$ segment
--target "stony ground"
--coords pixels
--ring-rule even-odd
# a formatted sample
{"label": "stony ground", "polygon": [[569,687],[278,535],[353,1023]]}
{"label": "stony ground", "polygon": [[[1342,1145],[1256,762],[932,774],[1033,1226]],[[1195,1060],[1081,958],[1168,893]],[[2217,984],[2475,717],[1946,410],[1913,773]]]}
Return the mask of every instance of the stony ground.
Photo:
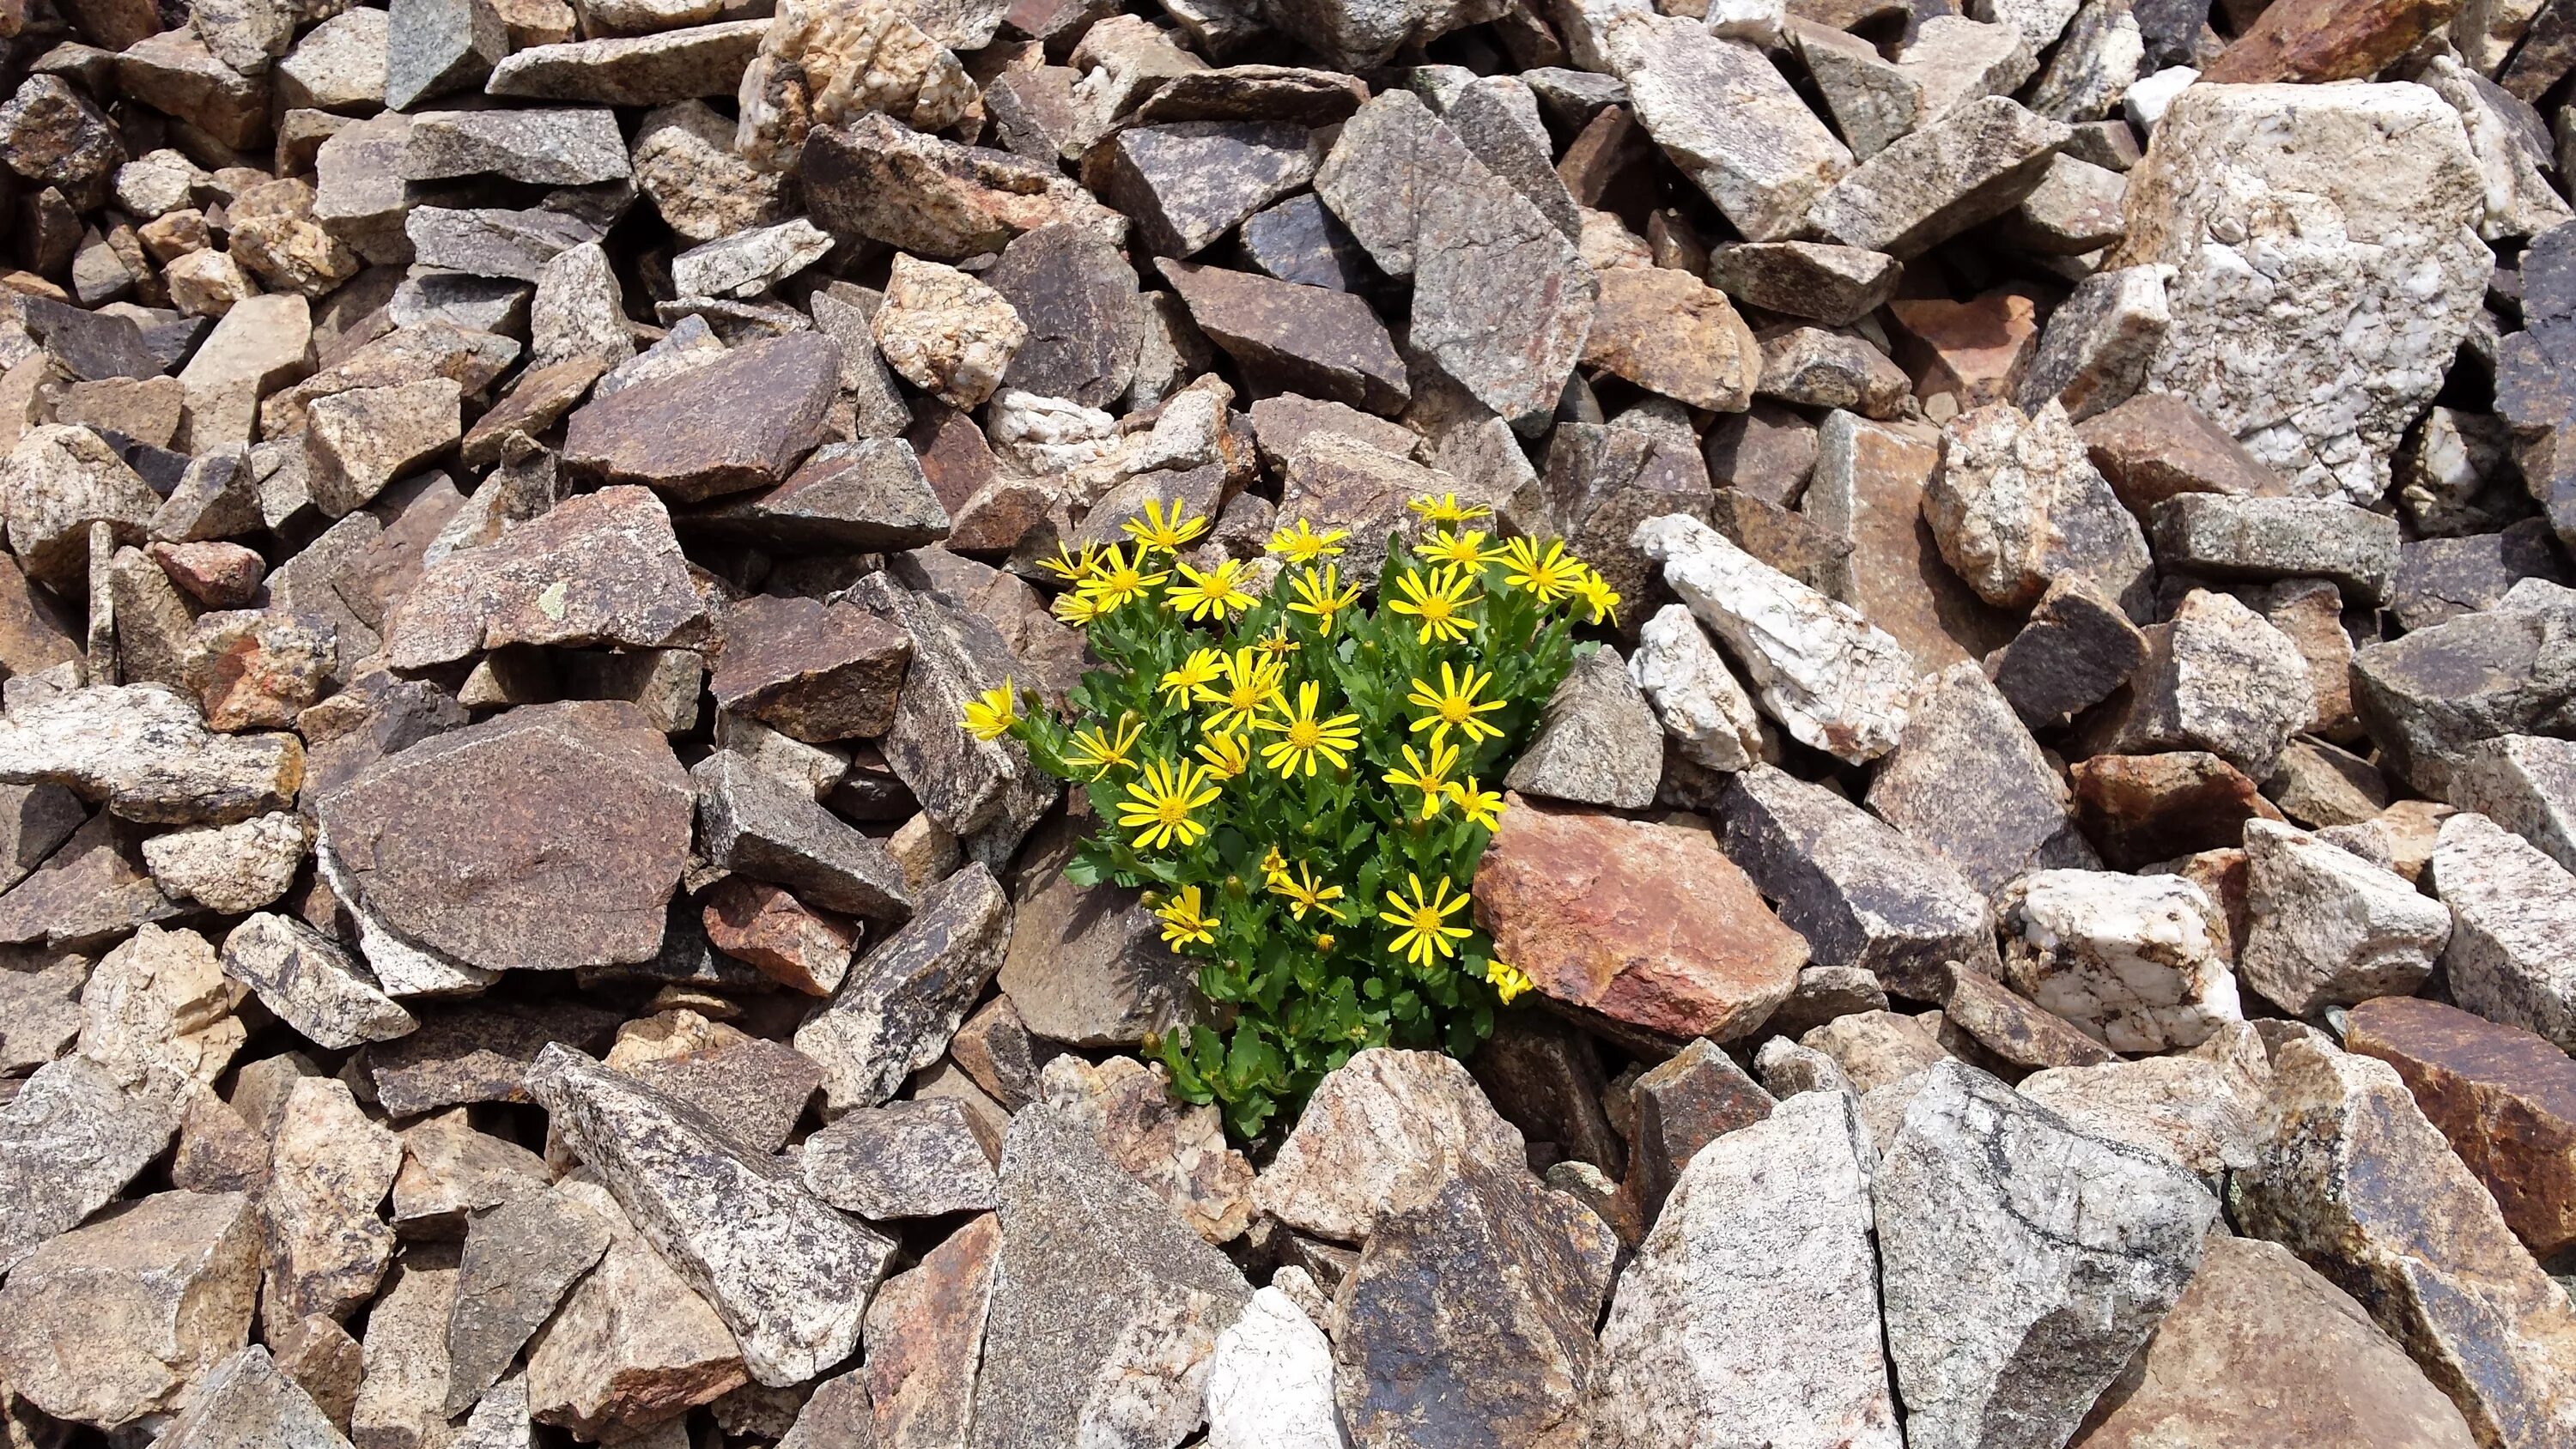
{"label": "stony ground", "polygon": [[[2576,1144],[2576,445],[2572,0],[1663,0],[775,0],[0,0],[6,225],[0,312],[0,1435],[8,1448],[707,1449],[1572,1449],[2569,1449],[2575,1435]],[[1004,677],[1059,701],[1083,665],[1039,562],[1176,497],[1263,580],[1274,523],[1350,529],[1358,568],[1424,492],[1491,508],[1506,533],[1567,536],[1626,602],[1550,707],[1475,883],[1477,920],[1536,985],[1476,1057],[1363,1051],[1268,1140],[1236,1144],[1139,1059],[1150,1036],[1207,1014],[1133,895],[1063,879],[1077,818],[1018,748],[960,732],[962,706]]]}

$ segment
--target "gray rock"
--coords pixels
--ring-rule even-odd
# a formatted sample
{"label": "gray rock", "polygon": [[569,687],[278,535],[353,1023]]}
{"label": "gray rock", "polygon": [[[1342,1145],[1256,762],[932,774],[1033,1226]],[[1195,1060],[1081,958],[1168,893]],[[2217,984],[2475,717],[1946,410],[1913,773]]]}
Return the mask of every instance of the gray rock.
{"label": "gray rock", "polygon": [[1975,663],[1962,662],[1934,676],[1913,707],[1897,748],[1884,758],[1864,800],[1868,808],[1945,859],[1981,891],[1990,893],[2024,871],[2053,867],[2093,868],[2100,862],[2073,823],[2070,791],[2000,692]]}
{"label": "gray rock", "polygon": [[338,943],[292,918],[262,912],[246,918],[223,939],[224,974],[247,985],[268,1008],[316,1045],[335,1050],[406,1035],[418,1027],[412,1014],[386,996]]}
{"label": "gray rock", "polygon": [[1522,77],[1501,75],[1473,78],[1438,105],[1442,119],[1483,164],[1514,187],[1569,238],[1579,240],[1582,226],[1571,194],[1553,167],[1554,143],[1541,120],[1535,94]]}
{"label": "gray rock", "polygon": [[1606,644],[1576,663],[1545,706],[1539,727],[1505,778],[1506,789],[1545,797],[1632,811],[1651,804],[1663,767],[1663,729],[1615,648]]}
{"label": "gray rock", "polygon": [[541,367],[577,358],[595,359],[606,370],[628,363],[634,352],[633,336],[624,314],[622,290],[605,253],[597,242],[585,242],[568,248],[546,260],[539,270],[529,312],[531,367]]}
{"label": "gray rock", "polygon": [[1034,833],[1014,876],[1013,927],[998,981],[1034,1035],[1052,1041],[1091,1047],[1130,1046],[1195,1019],[1204,1008],[1196,999],[1195,969],[1160,941],[1158,924],[1132,892],[1111,885],[1083,888],[1063,878],[1075,834],[1067,825],[1051,824]]}
{"label": "gray rock", "polygon": [[1013,1449],[1022,1444],[1079,1442],[1134,1446],[1176,1444],[1201,1422],[1205,1366],[1218,1336],[1243,1312],[1252,1292],[1234,1266],[1169,1212],[1160,1200],[1109,1162],[1079,1114],[1039,1103],[1015,1116],[1003,1152],[999,1186],[1002,1247],[975,1395],[972,1444],[978,1449]]}
{"label": "gray rock", "polygon": [[186,1410],[164,1428],[154,1443],[161,1449],[230,1449],[253,1443],[280,1449],[349,1449],[349,1444],[309,1394],[279,1371],[266,1347],[254,1344],[223,1360],[196,1385]]}
{"label": "gray rock", "polygon": [[2254,1167],[2262,1138],[2262,1114],[2271,1069],[2251,1025],[2229,1026],[2192,1053],[2049,1068],[2024,1078],[2020,1088],[2030,1099],[2062,1115],[2080,1131],[2147,1149],[2169,1158],[2218,1191],[2229,1174]]}
{"label": "gray rock", "polygon": [[1440,1053],[1373,1048],[1362,1050],[1319,1082],[1289,1136],[1255,1185],[1255,1205],[1299,1231],[1338,1241],[1363,1242],[1389,1214],[1421,1207],[1439,1193],[1444,1183],[1477,1167],[1512,1172],[1526,1164],[1521,1132],[1500,1118],[1464,1066]]}
{"label": "gray rock", "polygon": [[1808,1092],[1782,1103],[1767,1119],[1719,1138],[1689,1160],[1654,1227],[1622,1275],[1605,1324],[1590,1420],[1592,1441],[1611,1449],[1670,1444],[1678,1436],[1789,1449],[1894,1449],[1901,1444],[1881,1346],[1870,1193],[1875,1154],[1861,1129],[1855,1099],[1843,1092]]}
{"label": "gray rock", "polygon": [[1005,372],[1004,385],[1093,407],[1108,406],[1125,393],[1134,375],[1143,319],[1134,268],[1093,228],[1055,223],[1013,238],[984,280],[1010,303],[1030,333]]}
{"label": "gray rock", "polygon": [[829,236],[800,218],[773,226],[737,233],[685,251],[671,260],[673,284],[685,296],[754,298],[822,259],[835,245]]}
{"label": "gray rock", "polygon": [[823,1066],[826,1101],[833,1114],[888,1101],[912,1073],[937,1061],[966,1013],[999,968],[1010,929],[1010,899],[987,868],[971,864],[922,896],[910,921],[855,963],[832,1001],[796,1031],[795,1048]]}
{"label": "gray rock", "polygon": [[873,1220],[931,1217],[961,1211],[990,1211],[998,1205],[993,1163],[978,1140],[963,1106],[950,1098],[897,1102],[848,1112],[804,1142],[801,1158],[806,1183],[817,1195],[836,1206]]}
{"label": "gray rock", "polygon": [[413,118],[401,169],[404,180],[421,181],[482,175],[547,186],[580,186],[624,180],[631,174],[629,158],[613,112],[605,109],[497,109],[423,113]]}
{"label": "gray rock", "polygon": [[1636,1078],[1630,1090],[1632,1118],[1628,1172],[1624,1187],[1627,1209],[1637,1215],[1641,1227],[1652,1225],[1689,1164],[1711,1142],[1749,1127],[1771,1114],[1775,1101],[1723,1050],[1704,1038],[1694,1040],[1672,1057]]}
{"label": "gray rock", "polygon": [[2397,875],[2326,842],[2272,821],[2248,820],[2244,837],[2248,866],[2247,906],[2253,922],[2237,960],[2243,983],[2293,1016],[2310,1017],[2326,1006],[2353,1006],[2376,995],[2411,996],[2429,974],[2453,932],[2450,912]]}
{"label": "gray rock", "polygon": [[2427,794],[2440,798],[2468,748],[2485,739],[2564,728],[2567,697],[2576,677],[2561,660],[2563,635],[2574,615],[2552,608],[2525,610],[2509,606],[2460,616],[2448,622],[2358,649],[2350,668],[2352,702],[2390,774]]}
{"label": "gray rock", "polygon": [[637,1228],[726,1321],[755,1380],[776,1388],[801,1383],[848,1356],[857,1344],[865,1302],[883,1273],[892,1242],[836,1213],[772,1164],[744,1156],[711,1120],[560,1045],[548,1047],[531,1070],[529,1088],[572,1148],[602,1176]]}
{"label": "gray rock", "polygon": [[719,22],[644,35],[531,46],[514,52],[494,66],[485,88],[487,94],[565,103],[623,106],[657,106],[708,96],[734,97],[742,76],[771,26],[766,19]]}
{"label": "gray rock", "polygon": [[2153,515],[2155,550],[2160,564],[2169,570],[2217,579],[2263,581],[2297,577],[2320,577],[2332,580],[2363,604],[2378,599],[2387,584],[2399,551],[2398,520],[2332,499],[2241,497],[2189,492],[2157,504]]}
{"label": "gray rock", "polygon": [[2461,812],[2443,820],[2430,868],[2434,892],[2451,913],[2454,926],[2442,962],[2454,1001],[2493,1021],[2535,1032],[2570,1050],[2576,1050],[2576,970],[2561,947],[2576,918],[2576,878],[2551,858],[2480,814]]}
{"label": "gray rock", "polygon": [[1765,764],[1735,775],[1724,800],[1723,844],[1728,856],[1746,871],[1782,920],[1806,938],[1817,964],[1869,969],[1892,989],[1923,1000],[1939,999],[1943,964],[1953,961],[1995,975],[1994,924],[1983,893],[1949,862],[1836,794]]}
{"label": "gray rock", "polygon": [[407,111],[423,100],[463,90],[480,84],[511,51],[506,21],[491,0],[399,0],[389,5],[385,103],[391,110]]}
{"label": "gray rock", "polygon": [[1934,1066],[1909,1106],[1873,1185],[1889,1350],[1907,1409],[1907,1442],[1920,1448],[2063,1443],[2188,1285],[2218,1205],[2205,1187],[2181,1168],[2148,1151],[2080,1134],[2059,1117],[1962,1063]]}
{"label": "gray rock", "polygon": [[1876,310],[1893,296],[1902,274],[1902,264],[1884,253],[1851,247],[1800,241],[1722,245],[1711,252],[1707,275],[1709,283],[1743,304],[1836,326],[1848,325]]}
{"label": "gray rock", "polygon": [[1408,397],[1404,366],[1383,326],[1363,299],[1351,294],[1281,282],[1266,277],[1162,259],[1156,265],[1184,301],[1199,329],[1243,366],[1257,384],[1341,402],[1384,413],[1400,411]]}
{"label": "gray rock", "polygon": [[466,1233],[452,1310],[444,1331],[449,1368],[444,1411],[451,1416],[465,1411],[501,1380],[531,1336],[535,1334],[574,1285],[598,1263],[610,1246],[611,1228],[575,1196],[557,1191],[526,1194],[474,1216]]}
{"label": "gray rock", "polygon": [[1306,127],[1268,122],[1208,120],[1132,127],[1119,132],[1085,170],[1099,196],[1128,215],[1141,241],[1156,255],[1187,257],[1198,253],[1265,205],[1313,179],[1318,158]]}
{"label": "gray rock", "polygon": [[[2172,321],[2167,291],[2168,269],[2160,265],[2105,269],[2085,278],[2052,316],[2022,381],[2017,400],[2026,411],[2036,412],[2053,400],[2063,405],[2071,420],[2082,421],[2124,404],[2139,393],[2148,365]],[[2164,400],[2162,405],[2190,412],[2188,405],[2162,394],[2148,394]],[[2097,449],[2096,465],[2108,468]],[[2192,413],[2199,429],[2209,425]]]}
{"label": "gray rock", "polygon": [[548,261],[571,248],[601,240],[602,228],[560,212],[548,210],[462,209],[422,205],[410,211],[404,225],[420,265],[490,277],[538,282]]}
{"label": "gray rock", "polygon": [[1748,240],[1760,243],[1786,240],[1802,226],[1812,205],[1852,167],[1852,154],[1813,114],[1759,48],[1740,41],[1720,39],[1686,17],[1628,13],[1614,19],[1608,33],[1609,66],[1627,86],[1635,116],[1650,136]]}
{"label": "gray rock", "polygon": [[2046,177],[2051,156],[2072,134],[2066,126],[2036,115],[2004,96],[1987,96],[1927,128],[1906,136],[1859,165],[1815,201],[1809,219],[1829,240],[1909,259],[1970,227],[2013,209]]}
{"label": "gray rock", "polygon": [[2127,693],[2106,704],[2086,725],[2083,739],[2099,753],[2144,754],[2168,750],[2204,750],[2223,757],[2255,779],[2269,779],[2293,733],[2306,723],[2314,707],[2304,659],[2286,634],[2230,596],[2193,589],[2166,623],[2146,628],[2147,658],[2128,683]]}
{"label": "gray rock", "polygon": [[2576,870],[2576,748],[2576,744],[2550,737],[2513,734],[2472,745],[2449,779],[2448,802],[2460,810],[2478,812],[2541,850],[2562,865]]}
{"label": "gray rock", "polygon": [[740,874],[786,886],[803,902],[826,909],[881,920],[899,920],[912,909],[900,871],[881,843],[857,831],[802,792],[792,789],[731,752],[713,752],[692,773],[698,796],[699,849],[709,863]]}

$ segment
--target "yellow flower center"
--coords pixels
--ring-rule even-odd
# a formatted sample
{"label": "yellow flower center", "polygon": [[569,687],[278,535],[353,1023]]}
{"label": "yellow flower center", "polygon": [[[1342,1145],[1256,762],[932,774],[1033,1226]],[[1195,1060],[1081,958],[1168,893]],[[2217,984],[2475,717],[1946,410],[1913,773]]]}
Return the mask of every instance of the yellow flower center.
{"label": "yellow flower center", "polygon": [[1183,797],[1176,795],[1163,798],[1156,806],[1156,817],[1159,824],[1175,827],[1188,821],[1188,807]]}
{"label": "yellow flower center", "polygon": [[1441,700],[1436,707],[1441,718],[1452,724],[1462,724],[1472,717],[1473,711],[1470,701],[1463,696],[1453,695]]}
{"label": "yellow flower center", "polygon": [[1419,616],[1427,623],[1444,622],[1453,616],[1454,609],[1450,600],[1443,595],[1433,594],[1425,597],[1420,605]]}
{"label": "yellow flower center", "polygon": [[1322,733],[1319,723],[1310,719],[1300,719],[1291,722],[1286,734],[1287,742],[1298,749],[1309,749],[1321,743]]}

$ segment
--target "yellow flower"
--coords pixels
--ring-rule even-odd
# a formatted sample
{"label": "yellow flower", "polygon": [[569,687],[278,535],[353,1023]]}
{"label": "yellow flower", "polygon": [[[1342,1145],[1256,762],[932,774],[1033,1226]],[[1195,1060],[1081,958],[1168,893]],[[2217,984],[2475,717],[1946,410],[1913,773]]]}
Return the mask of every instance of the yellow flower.
{"label": "yellow flower", "polygon": [[1477,621],[1465,616],[1466,607],[1481,601],[1481,595],[1470,595],[1471,581],[1464,573],[1451,567],[1435,571],[1427,585],[1415,570],[1408,570],[1398,577],[1397,586],[1403,597],[1386,605],[1395,613],[1415,616],[1421,621],[1417,641],[1426,645],[1436,638],[1445,643],[1463,642],[1467,631],[1477,627]]}
{"label": "yellow flower", "polygon": [[966,705],[961,725],[978,739],[989,742],[999,739],[1020,722],[1012,680],[1007,675],[1000,687],[986,692],[977,700]]}
{"label": "yellow flower", "polygon": [[1266,883],[1274,881],[1286,873],[1287,861],[1277,845],[1273,844],[1267,848],[1259,866]]}
{"label": "yellow flower", "polygon": [[1496,987],[1500,1003],[1508,1005],[1519,995],[1534,988],[1535,983],[1518,968],[1498,960],[1488,962],[1486,980]]}
{"label": "yellow flower", "polygon": [[1176,951],[1185,943],[1213,944],[1215,919],[1201,913],[1201,889],[1194,885],[1185,888],[1176,896],[1153,911],[1162,924],[1161,938]]}
{"label": "yellow flower", "polygon": [[1080,587],[1092,597],[1101,613],[1115,609],[1144,596],[1170,578],[1167,571],[1146,572],[1144,567],[1147,549],[1140,543],[1134,546],[1132,558],[1116,546],[1107,549],[1091,575]]}
{"label": "yellow flower", "polygon": [[1269,881],[1270,891],[1287,899],[1294,919],[1303,922],[1309,909],[1320,911],[1338,923],[1342,917],[1326,903],[1344,898],[1344,891],[1339,885],[1322,885],[1316,880],[1311,865],[1300,863],[1297,876],[1292,877],[1283,870]]}
{"label": "yellow flower", "polygon": [[1083,589],[1077,588],[1057,596],[1051,607],[1051,612],[1059,621],[1076,626],[1086,625],[1096,619],[1103,610],[1099,600]]}
{"label": "yellow flower", "polygon": [[1244,736],[1237,732],[1210,732],[1194,751],[1206,763],[1209,779],[1220,781],[1229,780],[1244,773],[1250,765],[1250,747]]}
{"label": "yellow flower", "polygon": [[1429,729],[1435,744],[1445,739],[1452,727],[1460,731],[1471,746],[1502,732],[1478,716],[1505,707],[1508,701],[1500,699],[1478,701],[1476,696],[1493,679],[1490,672],[1479,674],[1471,664],[1462,675],[1445,660],[1440,666],[1441,684],[1436,691],[1423,679],[1415,678],[1406,702],[1431,712],[1411,723],[1414,734]]}
{"label": "yellow flower", "polygon": [[1088,578],[1097,567],[1101,546],[1095,543],[1084,543],[1078,556],[1071,554],[1061,541],[1056,558],[1040,560],[1040,565],[1066,583],[1078,585]]}
{"label": "yellow flower", "polygon": [[1329,636],[1332,632],[1337,613],[1354,605],[1363,591],[1359,585],[1340,586],[1337,565],[1326,564],[1320,574],[1310,566],[1290,582],[1295,599],[1287,607],[1290,612],[1306,614],[1315,618],[1320,632]]}
{"label": "yellow flower", "polygon": [[1598,572],[1587,568],[1582,578],[1575,587],[1576,595],[1591,610],[1590,622],[1597,625],[1607,622],[1615,625],[1618,606],[1623,598]]}
{"label": "yellow flower", "polygon": [[1166,505],[1162,500],[1148,499],[1144,504],[1141,519],[1132,518],[1122,523],[1122,530],[1142,548],[1174,555],[1206,531],[1209,521],[1203,517],[1183,517],[1183,500],[1173,499]]}
{"label": "yellow flower", "polygon": [[1192,817],[1191,812],[1218,799],[1220,791],[1200,766],[1150,760],[1126,788],[1130,799],[1118,804],[1120,826],[1141,830],[1135,843],[1138,850],[1154,850],[1174,841],[1187,848],[1207,833],[1207,824]]}
{"label": "yellow flower", "polygon": [[1251,607],[1256,600],[1238,586],[1238,576],[1242,566],[1239,560],[1227,559],[1211,571],[1204,573],[1183,562],[1176,565],[1185,582],[1173,585],[1165,595],[1166,603],[1195,622],[1214,615],[1220,622]]}
{"label": "yellow flower", "polygon": [[1470,928],[1446,926],[1446,918],[1469,904],[1469,897],[1462,892],[1453,896],[1451,882],[1444,876],[1439,878],[1435,895],[1425,898],[1418,875],[1407,873],[1410,900],[1391,890],[1384,893],[1390,908],[1380,912],[1380,919],[1402,928],[1389,947],[1390,953],[1405,957],[1416,967],[1430,965],[1435,955],[1443,959],[1455,955],[1454,942],[1471,936]]}
{"label": "yellow flower", "polygon": [[1506,582],[1525,591],[1544,602],[1552,604],[1574,592],[1587,570],[1580,560],[1567,553],[1561,540],[1550,541],[1543,550],[1529,538],[1514,538],[1505,544]]}
{"label": "yellow flower", "polygon": [[1133,767],[1129,754],[1141,733],[1141,723],[1130,714],[1122,715],[1114,741],[1102,728],[1095,727],[1077,732],[1072,738],[1073,752],[1066,757],[1070,764],[1095,769],[1094,779],[1103,776],[1112,768]]}
{"label": "yellow flower", "polygon": [[1295,710],[1283,710],[1279,718],[1262,717],[1255,720],[1255,729],[1279,734],[1281,738],[1262,747],[1263,763],[1281,775],[1314,774],[1318,755],[1338,770],[1347,766],[1347,752],[1358,745],[1358,717],[1354,712],[1319,720],[1316,716],[1320,687],[1314,680],[1299,684]]}
{"label": "yellow flower", "polygon": [[1242,648],[1223,658],[1224,684],[1199,686],[1193,698],[1221,706],[1206,724],[1211,732],[1239,730],[1250,726],[1258,713],[1284,700],[1284,664],[1262,659],[1254,649]]}
{"label": "yellow flower", "polygon": [[1317,950],[1321,952],[1329,952],[1334,949],[1336,942],[1336,936],[1329,932],[1320,932],[1314,936],[1314,943]]}
{"label": "yellow flower", "polygon": [[1486,532],[1472,530],[1433,530],[1417,551],[1424,557],[1438,563],[1471,569],[1479,567],[1500,557],[1500,553],[1485,546]]}
{"label": "yellow flower", "polygon": [[1476,776],[1469,775],[1462,783],[1454,783],[1448,787],[1448,794],[1466,818],[1491,830],[1496,828],[1503,805],[1503,798],[1499,792],[1480,790]]}
{"label": "yellow flower", "polygon": [[1460,503],[1453,493],[1444,493],[1435,498],[1426,495],[1409,501],[1408,509],[1429,521],[1441,524],[1455,524],[1489,516],[1492,510],[1482,505],[1465,505]]}
{"label": "yellow flower", "polygon": [[1267,657],[1276,659],[1301,650],[1303,646],[1289,637],[1282,621],[1256,641],[1255,647]]}
{"label": "yellow flower", "polygon": [[1427,820],[1436,817],[1449,785],[1449,774],[1458,761],[1458,748],[1435,740],[1432,744],[1428,762],[1408,743],[1401,750],[1408,769],[1388,772],[1381,777],[1386,783],[1422,791],[1420,818]]}
{"label": "yellow flower", "polygon": [[1158,688],[1169,697],[1168,702],[1175,705],[1185,704],[1201,687],[1219,678],[1223,672],[1221,651],[1211,648],[1200,648],[1193,651],[1179,668],[1166,672],[1160,677]]}
{"label": "yellow flower", "polygon": [[1300,518],[1290,527],[1277,530],[1267,545],[1268,551],[1297,564],[1312,564],[1317,558],[1338,556],[1342,551],[1339,542],[1348,535],[1345,529],[1333,529],[1319,535],[1312,530],[1306,519]]}

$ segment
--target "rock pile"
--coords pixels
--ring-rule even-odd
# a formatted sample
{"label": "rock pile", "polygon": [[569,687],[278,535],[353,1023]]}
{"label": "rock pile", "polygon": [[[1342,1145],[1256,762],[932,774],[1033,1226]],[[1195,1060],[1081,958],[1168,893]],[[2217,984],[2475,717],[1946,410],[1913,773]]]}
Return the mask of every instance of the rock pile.
{"label": "rock pile", "polygon": [[[0,40],[0,1448],[518,1449],[575,1442],[667,1449],[1375,1449],[1765,1444],[1776,1449],[2566,1449],[2576,1433],[2576,335],[2576,0],[387,0],[4,0]],[[1513,768],[1474,911],[1534,987],[1474,1056],[1362,1050],[1266,1141],[1237,1143],[1140,1058],[1209,1009],[1133,894],[1066,879],[1086,811],[960,712],[1004,678],[1060,704],[1086,661],[1041,565],[1174,498],[1261,584],[1275,525],[1347,529],[1356,578],[1423,492],[1488,508],[1500,533],[1564,536],[1625,599]]]}

